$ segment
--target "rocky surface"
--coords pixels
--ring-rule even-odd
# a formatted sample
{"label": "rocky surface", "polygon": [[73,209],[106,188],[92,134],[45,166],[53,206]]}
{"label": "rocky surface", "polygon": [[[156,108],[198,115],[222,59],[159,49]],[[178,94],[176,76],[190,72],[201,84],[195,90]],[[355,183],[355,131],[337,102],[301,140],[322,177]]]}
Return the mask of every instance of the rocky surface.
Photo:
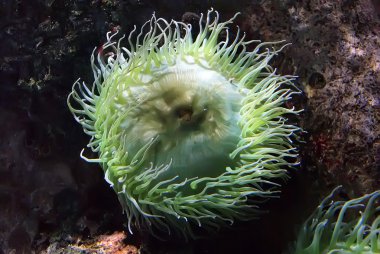
{"label": "rocky surface", "polygon": [[306,99],[303,126],[308,133],[305,139],[307,143],[303,151],[304,167],[310,170],[318,172],[322,182],[331,186],[342,184],[354,195],[370,192],[380,187],[380,166],[379,162],[380,128],[379,122],[380,104],[380,43],[379,2],[366,0],[351,1],[268,1],[264,4],[252,5],[245,19],[243,27],[253,37],[258,37],[264,40],[278,40],[285,39],[293,44],[284,53],[283,59],[278,65],[281,70],[300,76],[298,81],[304,90]]}
{"label": "rocky surface", "polygon": [[[135,253],[139,250],[143,253],[245,253],[280,253],[292,239],[293,225],[299,223],[323,195],[339,184],[344,184],[348,196],[353,197],[380,188],[380,88],[380,25],[379,21],[380,5],[378,0],[301,1],[287,0],[251,1],[210,1],[194,0],[178,1],[110,0],[74,1],[54,0],[18,1],[0,1],[0,73],[1,77],[0,98],[0,253]],[[142,236],[135,236],[125,233],[124,220],[117,198],[103,180],[101,169],[96,165],[89,165],[79,158],[78,153],[86,144],[87,138],[72,118],[66,106],[66,97],[78,76],[90,83],[93,77],[88,60],[93,49],[105,41],[105,32],[118,30],[127,34],[134,24],[141,25],[155,12],[159,17],[182,19],[188,22],[200,12],[204,12],[212,6],[220,12],[223,20],[229,18],[237,11],[242,12],[237,21],[248,38],[266,41],[286,40],[292,43],[273,63],[281,73],[299,75],[298,85],[305,93],[295,101],[296,106],[306,108],[300,121],[307,132],[303,136],[305,143],[301,146],[302,166],[285,186],[282,199],[269,202],[266,207],[270,212],[262,220],[237,225],[236,229],[223,231],[217,237],[193,242],[189,244],[176,241],[162,242]],[[275,244],[267,245],[268,239]]]}

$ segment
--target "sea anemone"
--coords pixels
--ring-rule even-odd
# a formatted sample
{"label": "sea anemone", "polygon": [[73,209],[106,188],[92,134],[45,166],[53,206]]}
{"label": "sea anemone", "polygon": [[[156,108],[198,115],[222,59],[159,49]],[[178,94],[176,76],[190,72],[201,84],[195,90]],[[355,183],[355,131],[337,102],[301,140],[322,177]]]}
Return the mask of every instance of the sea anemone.
{"label": "sea anemone", "polygon": [[319,254],[323,253],[360,254],[369,254],[380,253],[380,190],[349,201],[333,201],[334,197],[342,187],[337,187],[330,195],[325,198],[314,212],[303,225],[296,242],[295,246],[295,250],[291,251],[292,254]]}
{"label": "sea anemone", "polygon": [[196,237],[194,227],[213,231],[221,226],[233,223],[236,219],[247,220],[255,217],[258,211],[257,204],[270,197],[277,196],[279,185],[272,180],[285,177],[287,168],[295,166],[297,154],[291,140],[299,128],[288,123],[286,117],[299,112],[283,106],[298,91],[292,83],[293,76],[279,76],[268,63],[280,50],[265,47],[277,43],[260,43],[256,41],[244,41],[245,35],[239,37],[239,29],[232,39],[227,27],[237,15],[225,22],[219,22],[219,13],[209,10],[205,21],[201,15],[199,23],[199,33],[193,37],[191,24],[153,17],[143,25],[139,33],[135,33],[136,27],[127,37],[129,48],[120,46],[124,38],[116,40],[116,33],[108,33],[106,42],[97,55],[93,53],[91,60],[95,81],[91,87],[77,81],[68,98],[68,105],[75,118],[82,126],[91,139],[87,146],[100,155],[97,159],[89,159],[80,154],[86,161],[100,163],[105,173],[105,178],[115,191],[127,216],[129,230],[135,227],[152,231],[160,230],[181,233],[185,236]]}

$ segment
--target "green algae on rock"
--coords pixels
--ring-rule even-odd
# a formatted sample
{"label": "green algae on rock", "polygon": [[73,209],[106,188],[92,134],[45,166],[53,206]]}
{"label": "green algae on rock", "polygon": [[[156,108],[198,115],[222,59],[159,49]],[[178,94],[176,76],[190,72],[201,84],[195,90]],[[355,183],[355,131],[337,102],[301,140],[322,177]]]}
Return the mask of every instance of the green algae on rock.
{"label": "green algae on rock", "polygon": [[[232,37],[229,33],[228,26],[236,16],[225,22],[219,22],[219,13],[210,10],[204,22],[202,16],[199,22],[199,34],[193,37],[191,25],[176,21],[153,17],[142,28],[134,41],[136,27],[127,38],[129,47],[122,47],[123,38],[115,41],[116,34],[107,33],[107,41],[101,49],[108,54],[105,61],[101,53],[92,55],[91,61],[95,80],[91,87],[77,81],[68,98],[68,105],[74,116],[91,138],[88,147],[99,154],[99,159],[88,159],[81,155],[87,161],[100,163],[105,173],[105,178],[115,191],[128,218],[129,231],[134,227],[154,232],[172,232],[181,234],[186,237],[197,237],[195,230],[198,226],[208,231],[213,231],[224,225],[232,224],[236,220],[248,220],[254,218],[258,211],[257,203],[276,195],[280,187],[272,180],[285,177],[287,168],[294,166],[297,153],[291,139],[300,128],[287,122],[287,115],[299,113],[282,105],[298,92],[292,83],[294,77],[278,75],[268,63],[280,50],[265,47],[276,43],[259,43],[255,41],[244,41],[245,35]],[[247,49],[258,43],[254,50]]]}

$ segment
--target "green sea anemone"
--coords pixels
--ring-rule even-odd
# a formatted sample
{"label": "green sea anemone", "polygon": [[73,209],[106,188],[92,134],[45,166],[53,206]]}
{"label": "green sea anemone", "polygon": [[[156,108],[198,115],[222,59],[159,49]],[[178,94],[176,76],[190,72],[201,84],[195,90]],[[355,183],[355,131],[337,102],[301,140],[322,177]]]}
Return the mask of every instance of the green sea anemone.
{"label": "green sea anemone", "polygon": [[154,17],[143,25],[139,33],[135,33],[136,27],[128,37],[128,48],[121,46],[123,39],[115,40],[116,34],[108,33],[106,42],[97,55],[93,54],[91,60],[95,80],[91,88],[77,80],[68,98],[68,104],[77,121],[83,126],[84,132],[92,137],[87,147],[100,155],[97,159],[89,159],[80,154],[87,161],[100,163],[105,173],[105,178],[115,191],[128,218],[129,231],[134,227],[153,231],[157,229],[195,237],[194,228],[214,230],[225,224],[232,224],[236,219],[247,220],[257,216],[257,203],[278,194],[278,184],[272,180],[285,177],[287,168],[295,164],[297,154],[291,139],[300,128],[288,123],[286,117],[298,112],[282,105],[298,91],[292,83],[294,77],[278,75],[267,63],[280,51],[265,47],[276,43],[260,43],[256,41],[244,41],[245,35],[231,37],[227,27],[236,16],[225,22],[220,22],[218,13],[210,10],[205,21],[202,16],[199,22],[199,34],[193,37],[191,24]]}
{"label": "green sea anemone", "polygon": [[337,187],[329,196],[325,198],[314,212],[303,225],[296,242],[295,249],[296,250],[289,252],[293,254],[339,254],[371,254],[380,253],[380,190],[349,201],[334,201],[333,199],[342,187]]}

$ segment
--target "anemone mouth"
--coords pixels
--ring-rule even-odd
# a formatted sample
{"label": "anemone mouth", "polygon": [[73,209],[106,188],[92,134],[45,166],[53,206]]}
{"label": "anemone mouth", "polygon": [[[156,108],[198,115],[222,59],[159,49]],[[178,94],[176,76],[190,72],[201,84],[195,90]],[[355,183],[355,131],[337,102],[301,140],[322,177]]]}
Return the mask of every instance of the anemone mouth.
{"label": "anemone mouth", "polygon": [[[104,169],[105,177],[117,194],[128,219],[129,231],[134,226],[154,231],[158,229],[181,234],[185,237],[195,237],[194,225],[213,231],[224,225],[232,224],[236,220],[246,220],[256,217],[258,212],[256,204],[269,197],[276,195],[278,188],[272,180],[286,176],[286,167],[294,167],[297,154],[291,139],[300,128],[287,123],[286,115],[299,113],[282,105],[299,91],[292,89],[292,77],[277,75],[267,62],[280,50],[269,49],[261,50],[265,46],[273,43],[261,43],[252,51],[248,51],[247,46],[255,41],[244,42],[244,36],[231,39],[228,33],[228,25],[235,17],[225,22],[219,22],[219,14],[210,10],[205,22],[199,21],[199,34],[193,39],[190,25],[172,20],[171,22],[153,17],[143,27],[134,44],[131,39],[135,29],[128,38],[129,48],[120,47],[121,40],[114,42],[115,34],[107,34],[107,42],[102,49],[113,51],[104,62],[101,55],[91,58],[95,80],[92,88],[76,82],[68,99],[68,106],[91,139],[87,147],[100,154],[98,159],[88,161],[100,163]],[[219,41],[219,34],[226,33],[225,40]],[[75,108],[72,101],[78,104]]]}
{"label": "anemone mouth", "polygon": [[190,106],[183,105],[185,106],[181,106],[175,109],[175,114],[178,118],[180,120],[181,124],[192,124],[197,123],[197,125],[201,122],[199,117],[195,117],[198,119],[196,120],[194,120],[194,115],[193,117],[194,109]]}
{"label": "anemone mouth", "polygon": [[203,108],[199,110],[197,110],[190,105],[181,105],[174,109],[174,113],[175,117],[179,120],[180,130],[183,131],[198,131],[201,129],[201,125],[205,122],[207,115],[208,111],[206,107]]}

